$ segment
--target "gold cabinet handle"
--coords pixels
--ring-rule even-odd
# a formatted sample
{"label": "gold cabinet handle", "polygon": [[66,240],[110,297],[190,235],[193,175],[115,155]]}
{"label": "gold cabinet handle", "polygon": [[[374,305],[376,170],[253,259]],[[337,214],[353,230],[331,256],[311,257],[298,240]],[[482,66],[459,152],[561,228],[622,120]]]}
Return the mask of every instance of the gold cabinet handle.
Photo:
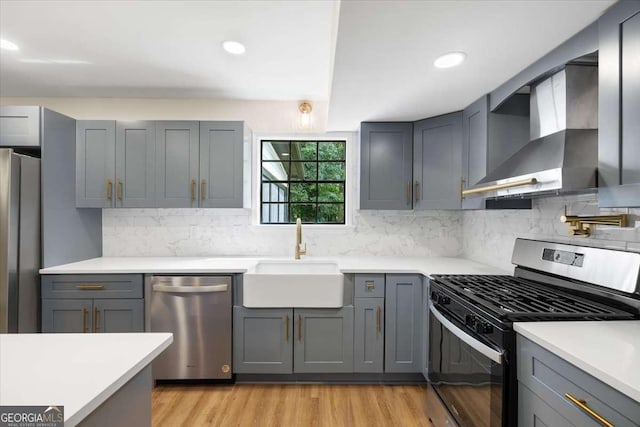
{"label": "gold cabinet handle", "polygon": [[464,197],[463,193],[465,180],[462,176],[460,179],[460,201],[462,202],[464,198]]}
{"label": "gold cabinet handle", "polygon": [[366,281],[365,284],[367,290],[370,290],[375,289],[375,285],[373,281]]}
{"label": "gold cabinet handle", "polygon": [[123,191],[123,184],[118,178],[117,183],[117,196],[116,194],[117,200],[122,201],[123,194],[122,189]]}
{"label": "gold cabinet handle", "polygon": [[414,187],[414,198],[415,202],[418,202],[419,200],[420,195],[419,188],[420,184],[416,179]]}
{"label": "gold cabinet handle", "polygon": [[106,184],[106,199],[109,201],[113,200],[112,199],[112,183],[110,179],[107,179]]}
{"label": "gold cabinet handle", "polygon": [[196,187],[196,182],[193,178],[191,181],[191,201],[194,202],[195,202],[196,198],[196,193],[195,195]]}
{"label": "gold cabinet handle", "polygon": [[96,284],[78,284],[77,286],[76,284],[76,289],[83,290],[102,290],[104,289],[104,285]]}
{"label": "gold cabinet handle", "polygon": [[297,320],[298,333],[298,337],[297,338],[299,342],[302,340],[302,322],[301,315],[298,315]]}
{"label": "gold cabinet handle", "polygon": [[83,308],[83,321],[82,332],[84,333],[88,332],[87,324],[88,310],[85,308]]}
{"label": "gold cabinet handle", "polygon": [[381,332],[381,311],[382,311],[380,306],[378,306],[376,312],[376,323],[377,333],[380,334]]}
{"label": "gold cabinet handle", "polygon": [[99,331],[99,323],[98,325],[99,312],[97,307],[94,307],[94,312],[93,323],[94,329],[93,327],[93,332],[96,333]]}
{"label": "gold cabinet handle", "polygon": [[285,342],[288,342],[289,340],[289,325],[290,319],[288,315],[286,315],[285,318]]}
{"label": "gold cabinet handle", "polygon": [[203,178],[203,180],[201,180],[200,193],[200,200],[205,200],[206,190],[206,182]]}
{"label": "gold cabinet handle", "polygon": [[565,393],[565,397],[568,399],[580,409],[602,425],[606,427],[614,427],[614,425],[607,420],[589,407],[585,399],[579,399],[575,397],[569,393]]}
{"label": "gold cabinet handle", "polygon": [[405,193],[406,199],[406,204],[409,205],[410,205],[411,201],[411,181],[407,181],[406,190],[406,195]]}

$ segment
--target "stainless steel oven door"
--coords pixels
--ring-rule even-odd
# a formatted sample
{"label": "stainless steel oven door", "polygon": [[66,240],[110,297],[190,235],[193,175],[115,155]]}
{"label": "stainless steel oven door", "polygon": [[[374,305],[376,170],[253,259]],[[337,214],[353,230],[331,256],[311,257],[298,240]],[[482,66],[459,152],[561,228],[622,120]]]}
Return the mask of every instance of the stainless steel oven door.
{"label": "stainless steel oven door", "polygon": [[503,423],[503,397],[505,374],[503,363],[503,351],[496,349],[474,336],[465,326],[454,320],[448,318],[430,302],[429,353],[429,380],[440,398],[461,427],[501,427]]}

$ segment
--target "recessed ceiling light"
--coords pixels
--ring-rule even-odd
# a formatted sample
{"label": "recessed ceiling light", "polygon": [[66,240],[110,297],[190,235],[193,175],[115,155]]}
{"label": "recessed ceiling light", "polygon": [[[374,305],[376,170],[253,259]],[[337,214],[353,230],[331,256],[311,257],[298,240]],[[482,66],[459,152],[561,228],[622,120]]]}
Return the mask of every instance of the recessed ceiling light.
{"label": "recessed ceiling light", "polygon": [[241,55],[245,53],[246,48],[245,47],[242,43],[236,42],[238,41],[227,40],[222,43],[222,46],[224,50],[231,54],[237,55]]}
{"label": "recessed ceiling light", "polygon": [[19,50],[18,46],[14,43],[8,40],[4,39],[0,39],[0,47],[1,49],[10,50],[14,51]]}
{"label": "recessed ceiling light", "polygon": [[462,63],[466,58],[466,54],[463,52],[451,52],[443,55],[437,58],[434,62],[434,66],[438,68],[448,68],[456,66]]}

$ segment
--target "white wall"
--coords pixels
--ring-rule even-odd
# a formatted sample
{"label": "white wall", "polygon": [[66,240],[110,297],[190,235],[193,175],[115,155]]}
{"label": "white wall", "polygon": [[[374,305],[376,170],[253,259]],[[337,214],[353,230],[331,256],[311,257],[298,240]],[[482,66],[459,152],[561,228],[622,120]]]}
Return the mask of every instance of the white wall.
{"label": "white wall", "polygon": [[[514,243],[517,237],[564,242],[576,244],[627,250],[640,252],[640,209],[598,209],[596,194],[560,197],[550,197],[534,199],[532,210],[516,211],[464,211],[462,222],[463,249],[462,256],[510,271],[514,268],[510,262]],[[597,226],[592,237],[569,237],[568,226],[559,221],[566,205],[569,215],[592,215],[616,213],[630,213],[631,227],[624,228]]]}
{"label": "white wall", "polygon": [[[299,115],[297,101],[249,101],[202,99],[95,98],[13,98],[5,97],[0,99],[0,105],[40,105],[77,119],[142,120],[244,120],[254,132],[283,132],[290,133],[301,132],[296,123]],[[312,102],[312,126],[308,132],[325,132],[327,121],[327,102]]]}

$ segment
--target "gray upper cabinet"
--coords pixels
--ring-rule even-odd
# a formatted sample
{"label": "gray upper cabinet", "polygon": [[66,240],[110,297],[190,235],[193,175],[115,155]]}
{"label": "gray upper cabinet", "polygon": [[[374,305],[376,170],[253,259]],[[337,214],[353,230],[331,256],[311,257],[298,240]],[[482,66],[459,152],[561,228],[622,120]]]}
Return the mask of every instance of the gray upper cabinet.
{"label": "gray upper cabinet", "polygon": [[115,174],[115,121],[92,120],[90,121],[78,121],[76,127],[77,131],[76,140],[76,206],[88,208],[107,208],[115,206],[115,194],[114,190]]}
{"label": "gray upper cabinet", "polygon": [[295,319],[294,364],[294,373],[344,373],[353,372],[353,330],[354,311],[353,306],[346,306],[339,309],[295,309]]}
{"label": "gray upper cabinet", "polygon": [[[462,151],[462,175],[461,190],[474,186],[479,181],[486,176],[487,172],[488,132],[488,119],[489,97],[485,95],[473,103],[463,110],[462,121],[463,130]],[[480,209],[484,207],[484,200],[481,198],[466,198],[462,200],[462,209]]]}
{"label": "gray upper cabinet", "polygon": [[413,124],[400,122],[394,123],[373,123],[363,122],[361,126],[361,172],[360,209],[381,209],[408,210],[412,209],[412,169],[413,147]]}
{"label": "gray upper cabinet", "polygon": [[22,147],[40,146],[40,107],[34,106],[4,106],[0,108],[0,146]]}
{"label": "gray upper cabinet", "polygon": [[460,190],[461,168],[462,118],[462,113],[454,113],[418,121],[414,125],[413,175],[414,209],[459,209],[461,205],[461,195]]}
{"label": "gray upper cabinet", "polygon": [[599,169],[599,204],[603,207],[640,207],[640,119],[640,60],[640,1],[622,1],[612,7],[599,21]]}
{"label": "gray upper cabinet", "polygon": [[156,203],[157,207],[175,208],[198,207],[199,189],[198,181],[199,153],[199,123],[190,121],[182,122],[171,122],[161,121],[156,123]]}
{"label": "gray upper cabinet", "polygon": [[155,207],[155,126],[154,122],[144,121],[136,121],[134,122],[117,122],[116,131],[115,162],[116,166],[115,181],[115,207]]}
{"label": "gray upper cabinet", "polygon": [[421,373],[422,350],[421,346],[422,340],[422,280],[420,275],[386,274],[385,327],[385,372]]}
{"label": "gray upper cabinet", "polygon": [[354,349],[354,372],[379,373],[383,372],[384,366],[384,298],[355,298]]}
{"label": "gray upper cabinet", "polygon": [[243,122],[200,122],[200,180],[199,185],[200,207],[215,208],[241,208],[243,201]]}

